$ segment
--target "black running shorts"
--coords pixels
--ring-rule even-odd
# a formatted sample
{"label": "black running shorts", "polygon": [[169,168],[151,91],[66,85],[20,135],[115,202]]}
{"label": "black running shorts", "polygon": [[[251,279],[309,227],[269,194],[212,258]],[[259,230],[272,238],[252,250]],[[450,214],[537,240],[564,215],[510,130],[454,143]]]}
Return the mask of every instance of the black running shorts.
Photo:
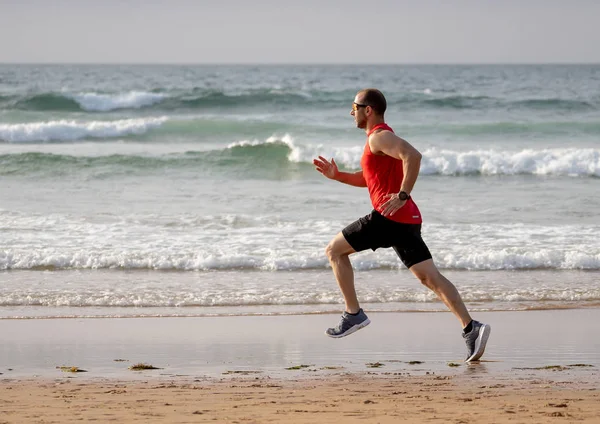
{"label": "black running shorts", "polygon": [[342,233],[347,241],[352,247],[357,252],[369,249],[375,250],[379,248],[387,248],[392,247],[408,269],[414,265],[432,258],[431,254],[421,236],[421,224],[412,224],[398,223],[384,217],[374,209],[370,214],[359,219],[342,230]]}

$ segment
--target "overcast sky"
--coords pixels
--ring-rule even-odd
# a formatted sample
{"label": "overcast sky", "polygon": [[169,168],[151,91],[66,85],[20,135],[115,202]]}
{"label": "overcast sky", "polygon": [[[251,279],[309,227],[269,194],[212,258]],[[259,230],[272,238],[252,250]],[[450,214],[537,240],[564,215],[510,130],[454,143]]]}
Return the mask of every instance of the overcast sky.
{"label": "overcast sky", "polygon": [[600,0],[278,0],[0,0],[0,62],[143,63],[536,63],[600,63]]}

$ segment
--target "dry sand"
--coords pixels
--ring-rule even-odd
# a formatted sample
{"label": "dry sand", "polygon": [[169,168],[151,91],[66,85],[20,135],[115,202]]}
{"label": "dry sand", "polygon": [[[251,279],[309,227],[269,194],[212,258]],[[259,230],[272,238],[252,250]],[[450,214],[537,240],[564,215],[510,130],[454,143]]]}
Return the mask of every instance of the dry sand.
{"label": "dry sand", "polygon": [[469,376],[357,374],[282,380],[265,377],[244,376],[211,381],[178,379],[167,381],[154,380],[121,382],[81,381],[63,378],[59,381],[6,380],[0,383],[0,423],[62,423],[88,421],[107,422],[190,423],[207,422],[230,423],[399,423],[441,422],[446,423],[600,423],[600,393],[596,384],[589,381],[564,381],[565,375],[561,374],[561,382],[553,379],[551,373],[570,373],[566,370],[560,371],[539,370],[540,377],[525,376],[526,371],[519,371],[514,377],[494,378],[473,378]]}

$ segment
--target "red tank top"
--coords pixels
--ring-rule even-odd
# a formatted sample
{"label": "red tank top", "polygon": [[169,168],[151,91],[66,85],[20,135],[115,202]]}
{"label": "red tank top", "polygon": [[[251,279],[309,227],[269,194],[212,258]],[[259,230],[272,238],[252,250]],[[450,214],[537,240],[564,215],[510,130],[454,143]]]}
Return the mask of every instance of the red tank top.
{"label": "red tank top", "polygon": [[[369,192],[373,208],[380,213],[382,212],[382,205],[388,200],[384,196],[388,194],[399,193],[404,176],[403,171],[403,165],[402,161],[387,155],[376,155],[371,152],[368,140],[370,135],[377,130],[387,130],[393,133],[393,129],[384,123],[377,125],[368,132],[367,137],[367,142],[361,160],[361,165],[363,173]],[[387,218],[399,223],[418,224],[422,223],[421,213],[414,201],[410,198],[403,207]]]}

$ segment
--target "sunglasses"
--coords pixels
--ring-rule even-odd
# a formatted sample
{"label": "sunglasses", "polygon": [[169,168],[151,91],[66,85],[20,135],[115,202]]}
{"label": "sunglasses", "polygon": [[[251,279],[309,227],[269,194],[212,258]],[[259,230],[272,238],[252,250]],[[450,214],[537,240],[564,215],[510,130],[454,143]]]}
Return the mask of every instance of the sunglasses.
{"label": "sunglasses", "polygon": [[352,105],[352,109],[354,112],[358,111],[358,109],[362,107],[366,107],[370,105],[363,104],[359,104],[355,102],[354,101]]}

